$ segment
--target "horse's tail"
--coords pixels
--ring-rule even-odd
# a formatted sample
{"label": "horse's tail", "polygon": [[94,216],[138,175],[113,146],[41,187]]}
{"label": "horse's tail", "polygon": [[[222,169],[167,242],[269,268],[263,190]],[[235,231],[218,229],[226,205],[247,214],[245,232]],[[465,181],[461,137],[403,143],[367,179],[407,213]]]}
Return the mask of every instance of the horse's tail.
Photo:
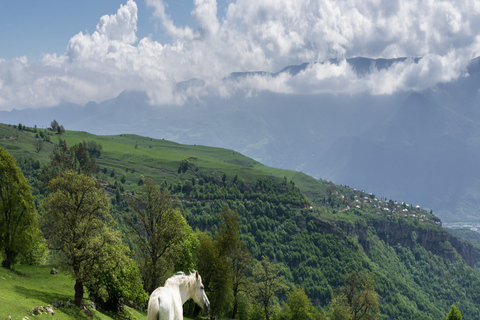
{"label": "horse's tail", "polygon": [[160,296],[156,296],[158,297],[149,300],[147,312],[147,320],[160,320]]}

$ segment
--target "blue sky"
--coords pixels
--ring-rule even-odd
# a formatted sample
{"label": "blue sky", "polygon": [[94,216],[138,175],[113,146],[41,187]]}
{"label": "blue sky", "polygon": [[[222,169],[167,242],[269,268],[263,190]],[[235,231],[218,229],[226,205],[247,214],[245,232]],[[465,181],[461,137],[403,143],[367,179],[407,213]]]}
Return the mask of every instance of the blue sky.
{"label": "blue sky", "polygon": [[[48,107],[64,102],[84,104],[89,101],[101,101],[114,97],[124,90],[141,90],[146,92],[152,105],[181,105],[191,98],[202,100],[202,96],[211,95],[227,98],[239,93],[250,96],[264,90],[288,94],[308,94],[326,92],[338,94],[352,94],[364,92],[379,95],[405,90],[420,90],[467,75],[466,68],[471,59],[480,56],[480,2],[476,0],[419,1],[413,0],[182,0],[111,0],[59,1],[14,0],[0,3],[0,110]],[[358,56],[372,58],[422,57],[417,64],[411,58],[386,70],[373,70],[367,77],[359,78],[343,60]],[[310,61],[310,66],[297,75],[282,74],[278,78],[259,74],[234,82],[224,80],[232,72],[257,70],[276,72],[288,65],[299,64]],[[204,80],[179,91],[176,83],[196,78]],[[340,59],[340,64],[317,64],[333,58]]]}
{"label": "blue sky", "polygon": [[[103,0],[99,1],[93,0],[76,1],[54,0],[43,1],[33,0],[17,0],[0,2],[0,38],[2,42],[0,49],[0,58],[8,59],[25,55],[33,60],[38,60],[46,53],[63,53],[70,38],[79,32],[93,32],[101,16],[114,13],[127,1],[115,0]],[[136,1],[138,9],[137,35],[139,38],[150,37],[163,43],[169,43],[171,39],[152,17],[153,8],[147,6],[144,0]],[[194,23],[190,14],[194,7],[193,0],[176,0],[167,2],[166,12],[179,26],[189,26],[194,28]],[[219,19],[223,18],[229,0],[218,1],[217,15]]]}
{"label": "blue sky", "polygon": [[[76,1],[54,0],[41,1],[35,0],[17,0],[13,1],[0,1],[0,37],[2,44],[0,48],[0,58],[8,59],[24,55],[32,59],[40,59],[44,53],[52,53],[63,54],[70,38],[79,32],[94,32],[100,17],[107,14],[113,14],[127,1],[113,0],[92,0]],[[153,9],[147,7],[145,1],[137,1],[138,11],[138,29],[137,34],[139,38],[150,36],[162,42],[169,42],[170,38],[164,35],[164,30],[156,26],[157,22],[152,17]],[[190,13],[193,8],[193,1],[185,0],[168,2],[168,14],[180,25],[193,25]]]}

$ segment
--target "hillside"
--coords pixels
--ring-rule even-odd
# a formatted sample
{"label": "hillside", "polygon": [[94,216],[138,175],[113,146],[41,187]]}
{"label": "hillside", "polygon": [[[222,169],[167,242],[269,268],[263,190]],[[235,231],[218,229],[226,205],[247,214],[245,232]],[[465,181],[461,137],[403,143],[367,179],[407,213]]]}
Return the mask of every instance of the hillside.
{"label": "hillside", "polygon": [[380,296],[383,319],[441,319],[454,302],[460,309],[466,319],[480,319],[477,302],[480,295],[480,276],[475,266],[480,260],[480,249],[446,232],[441,226],[441,221],[431,213],[406,203],[393,201],[377,195],[315,179],[299,172],[271,168],[231,150],[193,145],[186,145],[134,135],[97,136],[83,132],[68,131],[60,135],[47,132],[51,142],[45,142],[38,153],[33,144],[36,133],[31,127],[23,130],[6,125],[0,125],[0,146],[14,155],[28,178],[38,199],[42,197],[37,176],[59,138],[71,145],[83,141],[95,141],[102,145],[101,155],[96,159],[99,169],[96,177],[112,197],[112,208],[115,214],[126,209],[123,197],[138,189],[142,176],[152,178],[159,184],[167,187],[178,200],[179,206],[192,227],[215,232],[218,213],[226,203],[240,214],[241,239],[258,260],[265,256],[283,264],[285,276],[289,283],[302,286],[315,306],[326,308],[335,289],[341,285],[341,276],[351,270],[374,272],[376,283],[376,289]]}

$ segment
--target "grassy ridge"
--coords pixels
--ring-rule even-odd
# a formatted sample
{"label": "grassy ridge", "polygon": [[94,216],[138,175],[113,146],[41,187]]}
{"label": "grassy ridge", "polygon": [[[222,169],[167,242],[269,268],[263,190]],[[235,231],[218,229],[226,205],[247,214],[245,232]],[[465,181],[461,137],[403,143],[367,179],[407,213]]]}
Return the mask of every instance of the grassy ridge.
{"label": "grassy ridge", "polygon": [[[177,171],[182,160],[187,160],[198,168],[200,173],[209,176],[215,176],[220,180],[224,173],[231,179],[236,175],[247,184],[252,184],[261,177],[272,177],[278,179],[286,178],[293,181],[313,202],[317,196],[325,191],[325,183],[300,172],[269,167],[239,153],[231,150],[197,145],[184,145],[169,141],[149,138],[136,135],[128,134],[109,136],[100,136],[78,131],[68,131],[60,135],[54,133],[50,135],[51,143],[45,142],[41,151],[37,153],[34,146],[35,136],[41,129],[36,132],[16,129],[12,126],[0,124],[0,146],[5,148],[17,159],[25,156],[37,159],[41,162],[46,162],[59,138],[66,140],[69,146],[80,142],[93,140],[102,145],[102,154],[97,161],[101,168],[106,167],[110,170],[114,169],[117,174],[125,174],[128,181],[138,181],[142,175],[153,178],[158,183],[164,180],[171,182],[178,181]],[[139,189],[134,182],[125,184],[127,190],[131,191]]]}

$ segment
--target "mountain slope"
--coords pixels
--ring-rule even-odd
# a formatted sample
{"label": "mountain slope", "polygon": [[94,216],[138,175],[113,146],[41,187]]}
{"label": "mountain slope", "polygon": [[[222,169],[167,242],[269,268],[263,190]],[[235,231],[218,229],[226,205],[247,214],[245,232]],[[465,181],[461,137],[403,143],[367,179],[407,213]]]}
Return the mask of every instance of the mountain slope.
{"label": "mountain slope", "polygon": [[[381,308],[384,318],[401,319],[441,319],[453,302],[460,307],[465,318],[480,319],[480,310],[477,303],[480,296],[480,274],[472,268],[480,261],[480,249],[449,234],[442,227],[438,218],[422,209],[385,199],[378,199],[372,194],[314,179],[301,173],[267,167],[232,150],[182,144],[133,135],[97,136],[83,132],[68,131],[61,135],[50,135],[51,141],[66,139],[69,145],[82,141],[95,141],[103,146],[101,155],[97,160],[100,170],[96,177],[112,198],[112,210],[116,216],[127,209],[124,199],[131,191],[137,190],[141,176],[153,178],[159,184],[170,189],[190,225],[213,233],[217,230],[218,214],[225,205],[239,212],[241,238],[258,260],[265,256],[283,265],[283,273],[290,285],[302,286],[315,305],[326,307],[335,289],[341,285],[341,276],[349,271],[374,272],[376,283],[375,287],[381,298]],[[38,154],[32,144],[36,132],[16,129],[12,126],[0,125],[0,144],[16,157],[32,185],[39,187],[35,176],[41,169],[30,158],[46,161],[55,143],[47,143]]]}

